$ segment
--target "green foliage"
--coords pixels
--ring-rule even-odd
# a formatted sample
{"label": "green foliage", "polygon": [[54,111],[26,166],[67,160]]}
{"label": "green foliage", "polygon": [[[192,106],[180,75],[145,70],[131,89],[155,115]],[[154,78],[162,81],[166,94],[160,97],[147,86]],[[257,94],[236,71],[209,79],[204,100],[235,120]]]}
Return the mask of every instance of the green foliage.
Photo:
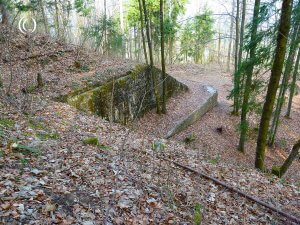
{"label": "green foliage", "polygon": [[281,177],[281,168],[277,166],[273,166],[272,169],[272,174],[277,175],[275,176]]}
{"label": "green foliage", "polygon": [[0,117],[0,128],[1,126],[5,128],[9,128],[13,126],[14,124],[14,122],[12,120],[4,118],[2,120]]}
{"label": "green foliage", "polygon": [[85,17],[89,16],[93,8],[92,3],[95,1],[93,0],[75,0],[74,3],[74,7],[77,13],[80,13],[78,14]]}
{"label": "green foliage", "polygon": [[[166,43],[172,39],[174,39],[176,34],[180,28],[180,24],[178,22],[178,17],[185,12],[185,6],[188,0],[166,0],[165,3],[166,6],[172,6],[170,7],[164,7],[164,27],[165,41]],[[153,40],[155,47],[159,46],[160,42],[160,0],[146,0],[147,11],[151,20],[151,29],[153,33]],[[140,16],[138,0],[130,0],[127,6],[126,5],[127,11],[127,15],[126,17],[129,27],[136,27],[140,28],[141,23],[140,22]]]}
{"label": "green foliage", "polygon": [[29,127],[33,129],[41,129],[39,130],[44,129],[45,129],[45,127],[43,123],[41,122],[36,122],[35,120],[31,119],[29,119],[28,124]]}
{"label": "green foliage", "polygon": [[155,151],[164,151],[165,149],[165,144],[160,141],[154,141],[152,144],[152,150]]}
{"label": "green foliage", "polygon": [[191,134],[186,137],[185,137],[184,141],[186,144],[190,144],[192,142],[196,140],[196,135],[193,133]]}
{"label": "green foliage", "polygon": [[206,9],[203,14],[199,14],[186,23],[184,27],[183,31],[181,35],[181,55],[184,55],[186,59],[193,56],[195,63],[199,63],[203,55],[204,50],[207,45],[212,39],[214,32],[213,27],[214,21],[212,17],[212,12]]}
{"label": "green foliage", "polygon": [[216,165],[220,162],[221,158],[222,157],[218,156],[216,158],[209,160],[209,164],[210,162],[211,164]]}
{"label": "green foliage", "polygon": [[30,147],[26,145],[14,143],[13,145],[12,143],[12,148],[14,151],[18,151],[28,155],[40,155],[40,151],[38,149]]}
{"label": "green foliage", "polygon": [[[109,53],[113,53],[117,54],[122,52],[123,45],[124,43],[124,37],[121,31],[118,21],[113,17],[106,18],[103,14],[95,23],[90,26],[86,28],[82,28],[84,36],[91,40],[93,44],[97,49],[101,47],[102,46],[104,50],[105,51]],[[106,43],[104,43],[105,39],[104,38],[104,34],[106,30],[107,38]]]}
{"label": "green foliage", "polygon": [[89,137],[85,139],[84,138],[83,143],[87,145],[91,145],[98,146],[99,145],[99,141],[97,137]]}
{"label": "green foliage", "polygon": [[40,132],[36,134],[36,137],[43,141],[45,141],[51,139],[56,140],[60,138],[59,134],[55,132],[56,133],[48,133],[44,132]]}
{"label": "green foliage", "polygon": [[196,203],[195,207],[194,208],[194,225],[200,225],[202,221],[202,211],[203,207],[200,203]]}

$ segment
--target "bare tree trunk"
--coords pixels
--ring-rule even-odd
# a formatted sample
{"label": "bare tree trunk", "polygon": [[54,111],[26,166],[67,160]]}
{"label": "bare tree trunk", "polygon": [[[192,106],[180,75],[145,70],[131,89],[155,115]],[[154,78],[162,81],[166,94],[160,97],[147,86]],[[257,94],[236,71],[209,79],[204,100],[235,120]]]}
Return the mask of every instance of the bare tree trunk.
{"label": "bare tree trunk", "polygon": [[166,76],[165,59],[165,49],[164,40],[165,42],[164,35],[164,13],[163,15],[164,9],[164,0],[160,0],[160,22],[161,40],[161,62],[162,70],[163,88],[163,93],[162,109],[162,113],[166,114],[166,97],[167,91],[166,80]]}
{"label": "bare tree trunk", "polygon": [[263,109],[262,117],[261,118],[258,136],[257,143],[256,154],[255,167],[261,170],[264,170],[264,165],[265,151],[267,140],[269,125],[271,118],[277,90],[278,88],[281,75],[286,51],[287,39],[289,35],[290,28],[291,22],[292,0],[283,0],[282,9],[279,28],[277,40],[277,46],[275,52],[275,56],[271,72],[271,75],[268,87],[268,89]]}
{"label": "bare tree trunk", "polygon": [[138,58],[137,42],[138,41],[137,34],[137,29],[134,25],[134,34],[133,32],[134,38],[133,36],[134,42],[134,57],[136,61]]}
{"label": "bare tree trunk", "polygon": [[237,0],[237,4],[236,19],[236,32],[235,49],[235,59],[234,76],[234,106],[233,113],[234,115],[238,115],[238,111],[237,107],[239,99],[237,93],[239,88],[237,87],[239,86],[238,75],[237,70],[238,72],[238,62],[239,44],[239,31],[240,33],[239,24],[239,16],[240,12],[239,11],[240,6],[240,2],[241,1]]}
{"label": "bare tree trunk", "polygon": [[295,145],[294,145],[290,154],[286,160],[285,160],[284,164],[280,167],[279,168],[273,167],[272,172],[274,174],[278,176],[278,177],[282,177],[286,172],[291,165],[294,160],[298,156],[300,147],[300,141],[299,139]]}
{"label": "bare tree trunk", "polygon": [[286,64],[285,69],[279,94],[276,105],[276,110],[275,110],[273,119],[270,131],[269,142],[268,141],[269,146],[273,146],[275,141],[277,131],[281,112],[285,99],[286,92],[288,88],[288,85],[290,78],[293,66],[295,56],[298,45],[300,41],[300,26],[296,27],[295,27],[294,31],[293,31],[290,49],[288,57],[286,61]]}
{"label": "bare tree trunk", "polygon": [[46,34],[49,34],[48,24],[48,20],[46,16],[44,5],[43,0],[39,0],[39,5],[41,12],[43,20],[43,23]]}
{"label": "bare tree trunk", "polygon": [[153,72],[153,68],[154,64],[153,59],[152,42],[151,43],[150,25],[150,21],[148,18],[146,4],[145,0],[142,0],[143,7],[146,26],[146,34],[148,42],[149,53],[150,57],[150,71],[152,79],[154,91],[155,96],[156,100],[156,106],[157,112],[159,115],[161,111],[160,108],[160,99],[158,89],[157,77],[156,76]]}
{"label": "bare tree trunk", "polygon": [[120,0],[120,25],[122,33],[123,35],[124,31],[124,19],[123,4],[123,0]]}
{"label": "bare tree trunk", "polygon": [[169,44],[169,64],[172,64],[173,63],[174,51],[174,41],[173,37],[170,37]]}
{"label": "bare tree trunk", "polygon": [[246,0],[243,0],[243,2],[242,7],[243,5],[242,12],[241,28],[240,31],[240,44],[238,60],[238,69],[241,65],[243,52],[244,40],[244,33],[245,23],[246,7],[247,7]]}
{"label": "bare tree trunk", "polygon": [[239,17],[240,11],[239,13],[240,6],[240,2],[241,1],[237,0],[237,5],[236,3],[237,8],[236,13],[236,29],[235,46],[235,74],[238,68],[238,60],[239,44],[239,31],[240,33],[239,24]]}
{"label": "bare tree trunk", "polygon": [[54,1],[55,11],[55,17],[56,27],[57,37],[60,38],[60,27],[59,16],[59,12],[57,0]]}
{"label": "bare tree trunk", "polygon": [[[104,55],[107,51],[107,12],[106,7],[107,9],[107,4],[106,0],[104,0],[104,36],[103,51]],[[131,42],[130,44],[130,52],[131,50]]]}
{"label": "bare tree trunk", "polygon": [[[247,116],[249,104],[249,100],[251,91],[252,77],[254,66],[252,62],[248,67],[246,71],[246,77],[245,88],[244,92],[242,108],[241,117],[241,123],[240,128],[241,131],[239,144],[238,149],[239,151],[244,152],[244,148],[246,140],[247,131],[248,129]],[[251,40],[252,46],[250,50],[250,59],[254,59],[256,54],[257,38],[257,32],[259,21],[258,22],[259,17],[260,7],[260,0],[255,0],[254,10],[252,22],[251,35]]]}
{"label": "bare tree trunk", "polygon": [[218,40],[218,64],[220,64],[221,58],[220,60],[221,56],[221,33],[219,29]]}
{"label": "bare tree trunk", "polygon": [[1,23],[4,24],[8,24],[9,18],[8,10],[7,9],[5,4],[4,3],[0,3],[0,11],[2,16],[2,20]]}
{"label": "bare tree trunk", "polygon": [[142,7],[141,0],[138,0],[139,6],[140,15],[141,29],[142,40],[143,44],[144,54],[146,64],[148,64],[148,59],[146,45],[145,37],[144,32],[144,26],[143,11]]}
{"label": "bare tree trunk", "polygon": [[297,60],[296,58],[296,63],[293,74],[293,77],[290,89],[290,93],[288,105],[286,116],[286,117],[290,118],[291,111],[293,98],[295,93],[296,82],[297,78],[298,71],[300,58],[300,47],[298,50]]}
{"label": "bare tree trunk", "polygon": [[229,73],[230,69],[231,56],[232,50],[232,43],[233,33],[234,17],[235,5],[234,7],[235,0],[233,0],[232,3],[232,13],[231,18],[230,33],[229,45],[227,59],[227,70]]}

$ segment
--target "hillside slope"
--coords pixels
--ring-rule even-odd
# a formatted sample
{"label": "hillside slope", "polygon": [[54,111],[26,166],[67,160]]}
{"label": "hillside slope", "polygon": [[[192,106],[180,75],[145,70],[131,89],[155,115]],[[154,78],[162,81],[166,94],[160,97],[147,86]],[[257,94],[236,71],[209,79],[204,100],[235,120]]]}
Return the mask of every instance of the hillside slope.
{"label": "hillside slope", "polygon": [[[25,66],[27,57],[36,47],[25,37],[15,35],[16,40],[1,53],[1,70],[4,75],[4,87],[1,91],[0,104],[0,134],[1,138],[0,153],[0,224],[82,224],[86,225],[97,224],[194,224],[196,215],[202,215],[202,224],[290,224],[286,219],[209,181],[176,167],[163,159],[170,159],[200,170],[266,202],[299,217],[299,187],[272,176],[260,173],[253,169],[248,169],[207,160],[202,152],[175,141],[161,140],[138,133],[127,127],[108,122],[95,116],[78,111],[70,106],[53,100],[58,95],[71,88],[72,82],[89,72],[79,68],[73,69],[75,52],[57,56],[57,60],[51,61],[44,68],[40,67],[36,57],[29,60],[33,65]],[[101,65],[94,61],[89,61],[88,54],[82,53],[91,71],[118,64],[113,60],[102,61]],[[46,85],[29,93],[21,90],[34,84],[37,71],[42,71]],[[7,97],[4,92],[9,82],[11,68],[14,76],[13,89],[16,97]],[[59,44],[46,42],[50,50]],[[24,39],[24,46],[17,48],[19,41]],[[60,45],[61,51],[67,51],[68,46]],[[23,59],[20,52],[26,52],[27,46],[30,46]],[[34,37],[36,42],[41,41],[40,37]],[[202,209],[195,212],[195,206]],[[99,139],[97,143],[91,136]],[[3,59],[12,52],[8,59]],[[25,102],[27,107],[21,105]]]}

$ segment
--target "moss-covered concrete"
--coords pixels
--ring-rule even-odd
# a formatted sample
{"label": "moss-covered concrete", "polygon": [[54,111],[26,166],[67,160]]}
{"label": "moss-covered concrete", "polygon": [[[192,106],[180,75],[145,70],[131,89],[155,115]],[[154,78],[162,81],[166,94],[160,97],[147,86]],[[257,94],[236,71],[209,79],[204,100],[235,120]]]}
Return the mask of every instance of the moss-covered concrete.
{"label": "moss-covered concrete", "polygon": [[[101,77],[98,73],[89,78],[84,78],[88,81],[86,86],[76,89],[66,96],[62,96],[61,99],[80,110],[91,112],[100,116],[106,119],[110,119],[115,122],[119,122],[123,124],[126,124],[131,121],[136,117],[140,117],[146,112],[154,108],[156,104],[154,94],[150,73],[150,68],[146,65],[139,64],[133,66],[128,70],[125,69],[121,70],[123,75],[121,76],[116,72],[110,71],[108,72],[114,74],[109,78],[102,82]],[[179,93],[179,92],[186,91],[188,88],[170,76],[167,76],[167,98]],[[161,71],[154,67],[154,73],[158,78],[160,95],[162,95],[162,78]]]}

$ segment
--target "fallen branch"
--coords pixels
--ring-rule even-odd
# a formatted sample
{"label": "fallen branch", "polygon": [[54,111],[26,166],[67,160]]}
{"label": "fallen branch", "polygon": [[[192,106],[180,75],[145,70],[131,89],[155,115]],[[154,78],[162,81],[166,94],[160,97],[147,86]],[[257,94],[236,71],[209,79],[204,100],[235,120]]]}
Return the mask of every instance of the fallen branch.
{"label": "fallen branch", "polygon": [[194,169],[176,162],[168,159],[162,158],[160,159],[162,159],[171,163],[172,163],[177,166],[194,173],[205,178],[209,180],[211,180],[217,184],[222,186],[233,192],[237,193],[242,196],[248,199],[265,207],[275,212],[298,224],[300,224],[300,218],[298,218],[285,212],[281,211],[281,210],[270,205],[258,199],[239,190],[233,187],[228,185],[221,181],[208,175],[202,173]]}

